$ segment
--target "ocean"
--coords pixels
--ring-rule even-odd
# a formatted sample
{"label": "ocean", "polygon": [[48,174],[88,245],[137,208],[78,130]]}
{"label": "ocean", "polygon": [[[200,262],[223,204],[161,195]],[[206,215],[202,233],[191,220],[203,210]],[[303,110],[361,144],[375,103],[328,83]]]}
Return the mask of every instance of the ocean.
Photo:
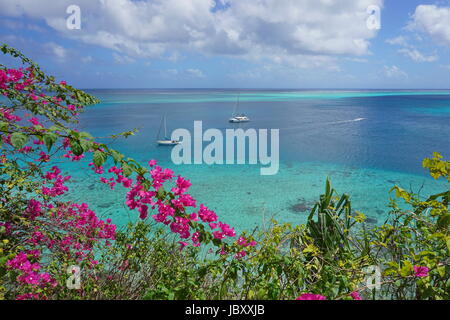
{"label": "ocean", "polygon": [[[80,128],[109,143],[116,149],[144,164],[151,159],[156,159],[161,166],[169,168],[192,181],[191,194],[201,203],[216,211],[221,220],[235,227],[237,231],[249,230],[266,225],[271,218],[296,224],[304,223],[312,206],[323,192],[327,176],[338,192],[350,194],[353,208],[366,214],[371,224],[383,224],[388,215],[390,190],[395,184],[418,193],[423,197],[449,189],[448,182],[433,180],[421,166],[423,158],[431,156],[433,152],[439,152],[448,159],[450,155],[450,91],[310,90],[221,90],[217,89],[193,90],[85,90],[102,100],[100,104],[89,107],[80,117]],[[165,114],[169,131],[181,128],[193,130],[194,121],[203,121],[203,130],[214,128],[224,131],[231,128],[280,129],[280,165],[278,175],[261,176],[260,165],[174,165],[171,160],[171,148],[157,146],[156,141],[162,118]],[[72,176],[70,200],[88,203],[102,218],[110,217],[119,226],[136,219],[138,213],[129,211],[124,205],[126,189],[119,187],[112,192],[98,181],[99,177],[87,169],[87,162],[64,164]],[[237,125],[229,123],[238,95],[240,95],[240,111],[249,115],[251,122]],[[134,129],[140,129],[137,134],[126,139],[106,139],[110,135]]]}

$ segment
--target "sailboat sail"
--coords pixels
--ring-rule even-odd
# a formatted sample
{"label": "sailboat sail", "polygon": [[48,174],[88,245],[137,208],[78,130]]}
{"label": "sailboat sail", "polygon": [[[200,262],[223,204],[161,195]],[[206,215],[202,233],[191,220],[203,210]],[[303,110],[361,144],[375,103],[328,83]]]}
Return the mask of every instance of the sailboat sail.
{"label": "sailboat sail", "polygon": [[[161,120],[160,126],[158,132],[156,139],[159,140],[160,140],[161,136],[161,131],[165,125],[165,115]],[[166,133],[166,129],[164,129],[164,138],[165,140],[167,135]]]}
{"label": "sailboat sail", "polygon": [[[167,124],[166,117],[164,116],[161,123],[158,133],[157,138],[157,143],[162,146],[172,146],[176,145],[180,143],[180,141],[172,140],[169,139],[167,135]],[[163,127],[164,127],[164,138],[162,139],[160,139],[160,134]]]}
{"label": "sailboat sail", "polygon": [[240,92],[237,99],[237,101],[232,116],[229,120],[230,123],[240,123],[249,122],[250,120],[246,115],[242,114],[238,114],[238,112],[240,104]]}

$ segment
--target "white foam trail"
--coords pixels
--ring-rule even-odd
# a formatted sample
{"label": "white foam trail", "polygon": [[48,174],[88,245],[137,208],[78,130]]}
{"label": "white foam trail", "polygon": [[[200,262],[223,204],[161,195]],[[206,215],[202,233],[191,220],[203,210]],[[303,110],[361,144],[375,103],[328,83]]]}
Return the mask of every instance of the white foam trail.
{"label": "white foam trail", "polygon": [[[367,120],[366,118],[355,118],[357,119],[338,121],[333,122],[315,123],[318,124],[322,124],[326,125],[333,124],[339,124],[346,123],[357,122]],[[296,126],[294,127],[282,128],[279,130],[286,130],[301,129],[303,128],[304,130],[304,126]],[[314,124],[313,122],[308,122],[304,124],[307,125]]]}
{"label": "white foam trail", "polygon": [[338,124],[343,123],[356,122],[366,120],[366,118],[357,118],[356,119],[348,120],[340,121],[332,122],[327,123],[329,124]]}

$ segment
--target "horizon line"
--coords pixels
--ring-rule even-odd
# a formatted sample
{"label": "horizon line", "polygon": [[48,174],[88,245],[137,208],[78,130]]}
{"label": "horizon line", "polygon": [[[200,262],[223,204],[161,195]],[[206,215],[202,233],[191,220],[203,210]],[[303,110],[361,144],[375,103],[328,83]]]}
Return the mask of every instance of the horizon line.
{"label": "horizon line", "polygon": [[350,90],[355,91],[416,91],[450,91],[450,88],[272,88],[268,87],[262,88],[249,88],[215,87],[155,87],[137,88],[115,87],[108,88],[80,88],[80,90],[303,90],[301,91],[310,90],[323,90],[346,91]]}

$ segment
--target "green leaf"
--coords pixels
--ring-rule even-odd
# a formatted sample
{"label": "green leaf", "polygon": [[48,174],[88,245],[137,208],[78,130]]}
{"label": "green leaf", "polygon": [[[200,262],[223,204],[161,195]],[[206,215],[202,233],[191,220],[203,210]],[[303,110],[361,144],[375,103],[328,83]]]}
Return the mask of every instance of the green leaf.
{"label": "green leaf", "polygon": [[80,140],[70,139],[70,143],[71,149],[74,155],[79,156],[82,154],[83,154],[83,149],[79,141]]}
{"label": "green leaf", "polygon": [[111,154],[114,160],[114,161],[116,164],[119,163],[123,160],[124,156],[124,155],[114,150],[111,150]]}
{"label": "green leaf", "polygon": [[157,192],[157,196],[159,199],[163,199],[165,196],[165,191],[163,187],[160,187]]}
{"label": "green leaf", "polygon": [[445,266],[441,266],[436,269],[436,270],[441,277],[445,277],[446,271],[445,273],[446,268]]}
{"label": "green leaf", "polygon": [[404,265],[403,266],[399,271],[399,274],[404,277],[406,277],[412,274],[413,272],[413,267],[411,263],[412,262],[405,260],[407,261],[403,261]]}
{"label": "green leaf", "polygon": [[87,132],[80,132],[79,135],[80,133],[80,137],[85,138],[93,139],[93,136]]}
{"label": "green leaf", "polygon": [[131,175],[133,171],[132,170],[132,169],[128,164],[124,163],[122,165],[123,174],[127,177]]}
{"label": "green leaf", "polygon": [[6,131],[9,125],[9,123],[7,122],[0,122],[0,130]]}
{"label": "green leaf", "polygon": [[80,144],[82,148],[85,151],[83,152],[87,152],[92,149],[93,145],[93,142],[89,140],[80,140]]}
{"label": "green leaf", "polygon": [[105,162],[107,158],[107,156],[104,152],[100,151],[95,151],[93,157],[93,161],[96,167],[98,167],[102,166]]}
{"label": "green leaf", "polygon": [[22,133],[16,132],[11,135],[11,142],[13,146],[19,149],[24,147],[25,145],[28,141],[28,136]]}
{"label": "green leaf", "polygon": [[58,137],[56,134],[52,133],[47,133],[49,134],[44,135],[43,139],[45,144],[47,147],[47,148],[49,152],[56,141],[57,141]]}

